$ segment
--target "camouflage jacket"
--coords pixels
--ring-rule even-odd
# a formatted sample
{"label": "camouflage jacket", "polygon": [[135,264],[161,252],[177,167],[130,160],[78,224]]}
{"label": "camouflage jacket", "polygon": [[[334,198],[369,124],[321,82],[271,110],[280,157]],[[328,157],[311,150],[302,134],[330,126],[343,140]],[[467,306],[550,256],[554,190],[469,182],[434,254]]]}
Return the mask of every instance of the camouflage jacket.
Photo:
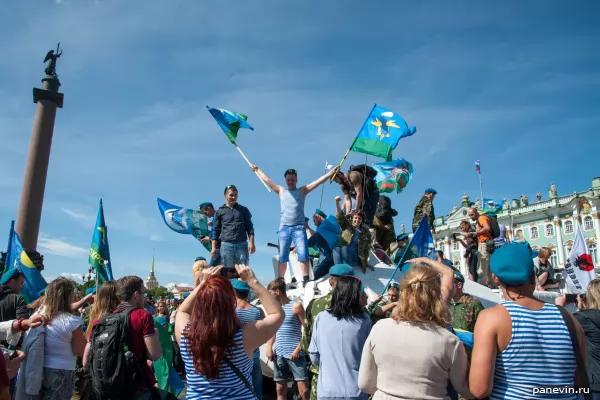
{"label": "camouflage jacket", "polygon": [[[361,264],[366,267],[368,264],[369,252],[373,239],[369,229],[363,226],[360,230],[358,241],[358,254]],[[342,214],[343,215],[336,215],[336,218],[342,230],[340,237],[339,247],[343,247],[348,245],[351,243],[355,230],[351,223],[348,219],[347,216]]]}
{"label": "camouflage jacket", "polygon": [[[307,355],[308,353],[308,349],[311,341],[313,325],[316,317],[320,312],[324,311],[330,307],[332,296],[332,290],[328,294],[323,297],[315,299],[310,302],[306,310],[305,318],[304,333],[301,342],[302,348]],[[311,364],[310,368],[311,372],[318,374],[319,368],[317,365]]]}
{"label": "camouflage jacket", "polygon": [[395,309],[393,308],[391,309],[386,312],[385,312],[383,317],[379,317],[374,314],[376,309],[379,307],[382,307],[390,303],[387,301],[389,300],[383,299],[381,301],[377,303],[373,302],[372,303],[368,305],[367,310],[370,317],[373,325],[381,319],[390,318],[393,310]]}
{"label": "camouflage jacket", "polygon": [[414,216],[412,226],[415,231],[423,218],[423,216],[427,216],[429,225],[431,227],[435,226],[433,225],[435,218],[434,208],[431,200],[425,196],[423,196],[415,208],[414,212]]}
{"label": "camouflage jacket", "polygon": [[471,332],[473,332],[478,315],[484,308],[481,301],[467,294],[463,294],[463,295],[458,302],[451,302],[449,307],[452,318],[452,325],[454,329],[459,329]]}

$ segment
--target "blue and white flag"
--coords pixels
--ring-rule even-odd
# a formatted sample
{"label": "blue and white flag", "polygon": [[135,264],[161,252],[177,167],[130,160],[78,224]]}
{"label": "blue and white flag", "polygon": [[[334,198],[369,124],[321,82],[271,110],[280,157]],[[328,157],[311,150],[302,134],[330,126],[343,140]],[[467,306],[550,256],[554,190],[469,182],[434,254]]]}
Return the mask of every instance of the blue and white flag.
{"label": "blue and white flag", "polygon": [[[188,234],[193,236],[198,240],[203,237],[210,236],[210,231],[207,218],[200,210],[193,210],[174,205],[159,198],[157,200],[159,210],[166,225],[172,230],[181,234]],[[207,243],[203,246],[210,251],[211,243]]]}

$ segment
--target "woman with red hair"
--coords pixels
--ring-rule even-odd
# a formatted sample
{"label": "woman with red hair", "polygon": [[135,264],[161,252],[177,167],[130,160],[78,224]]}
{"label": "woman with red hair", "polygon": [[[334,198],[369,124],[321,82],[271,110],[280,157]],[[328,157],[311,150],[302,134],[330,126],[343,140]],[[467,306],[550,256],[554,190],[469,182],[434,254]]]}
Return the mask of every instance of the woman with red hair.
{"label": "woman with red hair", "polygon": [[284,319],[283,311],[279,302],[259,283],[251,269],[244,265],[235,265],[235,269],[242,280],[255,292],[267,315],[263,320],[248,323],[242,327],[236,313],[236,299],[235,292],[229,280],[218,275],[222,267],[210,268],[197,273],[195,279],[198,284],[189,297],[182,303],[176,316],[175,329],[176,338],[181,348],[181,355],[185,365],[187,384],[187,399],[242,400],[250,400],[256,398],[252,388],[251,375],[253,364],[253,352],[276,334]]}

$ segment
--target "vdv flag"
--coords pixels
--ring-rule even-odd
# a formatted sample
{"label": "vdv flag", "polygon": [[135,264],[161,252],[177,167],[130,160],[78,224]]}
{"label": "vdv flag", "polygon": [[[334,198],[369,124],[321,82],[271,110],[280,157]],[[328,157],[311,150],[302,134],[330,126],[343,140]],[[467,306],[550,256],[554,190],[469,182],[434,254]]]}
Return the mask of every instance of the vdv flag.
{"label": "vdv flag", "polygon": [[392,159],[392,152],[396,147],[401,138],[413,135],[416,131],[415,127],[409,127],[404,119],[399,115],[385,108],[375,105],[360,130],[351,147],[352,151],[364,153],[390,160]]}
{"label": "vdv flag", "polygon": [[99,208],[91,245],[88,261],[89,265],[95,269],[97,276],[99,285],[109,281],[114,280],[111,267],[110,260],[109,245],[106,226],[104,217],[102,200],[100,200]]}
{"label": "vdv flag", "polygon": [[589,282],[596,278],[596,274],[593,262],[580,225],[576,222],[576,234],[573,246],[565,263],[564,271],[566,275],[566,281],[569,291],[576,294],[582,294],[586,292]]}
{"label": "vdv flag", "polygon": [[495,199],[484,198],[483,201],[483,210],[486,211],[492,211],[496,212],[501,210],[502,208],[503,202],[501,201],[493,200]]}
{"label": "vdv flag", "polygon": [[40,293],[47,287],[47,283],[24,250],[21,243],[18,235],[14,230],[11,230],[10,246],[7,253],[6,263],[8,267],[3,274],[0,284],[5,284],[10,280],[13,271],[20,271],[24,276],[24,287],[21,293],[30,303],[40,297]]}
{"label": "vdv flag", "polygon": [[398,194],[406,187],[412,178],[413,168],[412,164],[402,158],[398,158],[391,161],[376,163],[373,164],[373,168],[378,172],[375,178],[378,189],[380,193],[391,193],[395,191]]}
{"label": "vdv flag", "polygon": [[[399,264],[402,265],[407,260],[419,257],[428,257],[434,259],[433,254],[435,249],[434,240],[426,216],[424,216],[412,238]],[[406,273],[411,265],[410,264],[402,266],[402,274]]]}
{"label": "vdv flag", "polygon": [[241,128],[246,128],[254,131],[254,128],[247,123],[247,116],[241,114],[218,108],[213,108],[206,106],[208,110],[226,135],[232,143],[236,142],[238,130]]}
{"label": "vdv flag", "polygon": [[[172,204],[158,198],[157,201],[159,210],[166,225],[172,230],[181,234],[190,234],[199,240],[203,237],[210,237],[210,231],[207,218],[201,211],[183,208]],[[207,243],[202,245],[209,251],[211,250],[211,243]]]}
{"label": "vdv flag", "polygon": [[433,253],[435,249],[433,237],[426,216],[424,216],[416,230],[407,247],[397,264],[395,269],[387,283],[382,293],[383,296],[387,291],[390,283],[399,269],[400,269],[403,276],[411,266],[411,264],[405,264],[405,261],[408,260],[420,257],[428,257],[434,259]]}

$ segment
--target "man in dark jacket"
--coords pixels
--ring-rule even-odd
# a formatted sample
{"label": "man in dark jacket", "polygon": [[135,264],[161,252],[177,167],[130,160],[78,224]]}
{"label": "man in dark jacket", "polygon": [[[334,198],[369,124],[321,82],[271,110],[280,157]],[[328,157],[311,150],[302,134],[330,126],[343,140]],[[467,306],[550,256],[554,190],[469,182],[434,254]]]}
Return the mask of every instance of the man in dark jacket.
{"label": "man in dark jacket", "polygon": [[13,269],[4,274],[0,283],[0,322],[12,320],[25,319],[29,318],[29,311],[26,303],[23,297],[19,294],[24,286],[24,276],[20,271]]}
{"label": "man in dark jacket", "polygon": [[427,216],[430,229],[435,233],[435,229],[434,224],[435,217],[434,208],[432,203],[438,191],[430,188],[425,191],[423,196],[415,208],[414,212],[413,223],[413,232],[416,232],[416,230],[424,216]]}

